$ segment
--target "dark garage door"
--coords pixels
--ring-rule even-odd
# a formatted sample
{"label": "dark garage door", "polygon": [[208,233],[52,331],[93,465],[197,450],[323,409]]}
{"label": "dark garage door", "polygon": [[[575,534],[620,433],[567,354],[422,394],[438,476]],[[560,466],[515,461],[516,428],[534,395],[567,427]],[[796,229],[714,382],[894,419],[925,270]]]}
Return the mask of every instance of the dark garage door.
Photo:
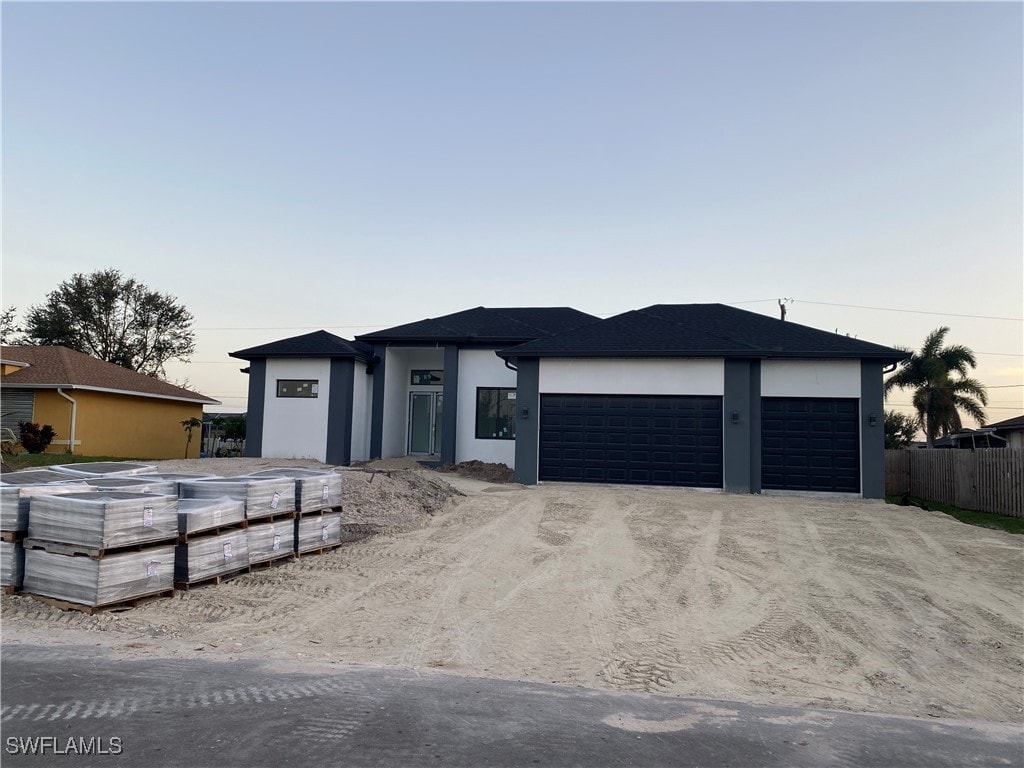
{"label": "dark garage door", "polygon": [[808,398],[762,398],[762,489],[771,489],[860,493],[858,400],[854,399]]}
{"label": "dark garage door", "polygon": [[722,488],[722,406],[720,397],[592,395],[541,395],[539,480],[670,485]]}

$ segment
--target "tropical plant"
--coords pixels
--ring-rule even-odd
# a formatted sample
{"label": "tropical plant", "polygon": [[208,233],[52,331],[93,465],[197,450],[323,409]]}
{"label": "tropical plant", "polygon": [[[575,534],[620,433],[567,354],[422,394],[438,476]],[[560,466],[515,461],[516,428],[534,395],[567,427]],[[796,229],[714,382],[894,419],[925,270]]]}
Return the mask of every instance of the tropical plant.
{"label": "tropical plant", "polygon": [[193,417],[182,421],[180,423],[187,434],[187,438],[184,457],[187,460],[189,448],[193,435],[193,430],[196,428],[202,428],[203,423],[198,417]]}
{"label": "tropical plant", "polygon": [[50,424],[41,426],[38,424],[21,420],[18,424],[19,430],[19,441],[28,453],[33,454],[43,453],[57,435]]}
{"label": "tropical plant", "polygon": [[983,425],[985,421],[984,407],[988,399],[984,385],[967,374],[978,365],[973,351],[962,345],[943,346],[950,329],[944,326],[930,332],[919,352],[904,348],[911,356],[899,363],[896,371],[885,383],[886,396],[894,389],[913,389],[912,403],[918,415],[918,422],[925,434],[927,447],[933,447],[935,438],[959,431],[962,427],[961,411]]}
{"label": "tropical plant", "polygon": [[913,443],[918,429],[918,423],[917,419],[907,414],[895,411],[886,410],[884,420],[885,449],[899,449],[908,447]]}

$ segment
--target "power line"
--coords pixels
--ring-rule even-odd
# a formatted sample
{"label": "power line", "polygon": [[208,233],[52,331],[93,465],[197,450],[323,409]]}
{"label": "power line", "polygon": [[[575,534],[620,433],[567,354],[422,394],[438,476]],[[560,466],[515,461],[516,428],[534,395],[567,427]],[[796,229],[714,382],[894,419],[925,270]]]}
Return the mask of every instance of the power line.
{"label": "power line", "polygon": [[793,299],[794,302],[828,306],[863,309],[877,311],[884,311],[921,314],[943,316],[1018,322],[1024,322],[1024,318],[1016,317],[988,316],[916,310],[897,308],[864,306]]}

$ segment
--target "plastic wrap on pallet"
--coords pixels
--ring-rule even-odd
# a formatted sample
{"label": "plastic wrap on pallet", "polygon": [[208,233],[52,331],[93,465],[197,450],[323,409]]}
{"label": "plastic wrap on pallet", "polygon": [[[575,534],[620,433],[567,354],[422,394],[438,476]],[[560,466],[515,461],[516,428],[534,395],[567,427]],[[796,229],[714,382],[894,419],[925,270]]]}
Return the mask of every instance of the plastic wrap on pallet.
{"label": "plastic wrap on pallet", "polygon": [[295,553],[295,528],[293,519],[280,521],[251,524],[247,530],[248,536],[249,563],[255,563],[273,559]]}
{"label": "plastic wrap on pallet", "polygon": [[313,470],[298,468],[283,468],[277,467],[250,473],[245,477],[266,478],[294,478],[296,489],[296,507],[299,512],[306,513],[341,506],[342,478],[340,474],[331,470]]}
{"label": "plastic wrap on pallet", "polygon": [[78,545],[102,549],[108,549],[162,540],[176,536],[178,532],[177,506],[179,501],[175,496],[111,491],[96,491],[61,495],[40,495],[32,499],[29,515],[29,538]]}
{"label": "plastic wrap on pallet", "polygon": [[243,528],[194,539],[176,546],[175,555],[174,581],[189,583],[200,581],[244,568],[249,564],[247,531]]}
{"label": "plastic wrap on pallet", "polygon": [[45,468],[37,468],[0,473],[0,486],[7,485],[39,485],[53,483],[65,483],[77,479],[70,477],[65,473],[53,471]]}
{"label": "plastic wrap on pallet", "polygon": [[245,507],[244,502],[224,496],[219,498],[211,499],[178,499],[178,533],[192,533],[241,522],[245,520]]}
{"label": "plastic wrap on pallet", "polygon": [[92,490],[111,491],[126,491],[136,493],[148,493],[177,496],[177,482],[152,478],[144,479],[140,476],[107,476],[94,478],[88,477],[82,481],[90,486]]}
{"label": "plastic wrap on pallet", "polygon": [[92,606],[112,604],[149,594],[173,589],[174,578],[175,546],[169,545],[112,555],[97,559],[52,553],[41,550],[26,550],[25,557],[24,592]]}
{"label": "plastic wrap on pallet", "polygon": [[9,587],[21,587],[23,582],[25,552],[21,542],[6,542],[0,541],[0,586]]}
{"label": "plastic wrap on pallet", "polygon": [[156,472],[155,465],[131,462],[83,462],[78,463],[59,465],[52,465],[50,469],[76,477],[123,476],[133,475]]}
{"label": "plastic wrap on pallet", "polygon": [[200,479],[215,479],[220,477],[214,474],[194,472],[155,472],[131,476],[132,479],[147,480],[162,480],[174,483],[173,495],[179,495],[179,485],[181,481],[195,480]]}
{"label": "plastic wrap on pallet", "polygon": [[273,478],[257,478],[239,476],[233,477],[183,481],[179,483],[179,494],[181,498],[216,498],[225,496],[245,502],[246,518],[251,519],[295,511],[295,484],[293,480]]}
{"label": "plastic wrap on pallet", "polygon": [[57,495],[75,493],[92,492],[94,488],[84,483],[66,481],[62,483],[51,483],[36,485],[11,485],[0,486],[0,530],[19,532],[28,530],[30,504],[33,497],[43,495]]}
{"label": "plastic wrap on pallet", "polygon": [[328,512],[320,515],[301,517],[296,520],[296,552],[303,552],[336,545],[341,543],[341,512]]}

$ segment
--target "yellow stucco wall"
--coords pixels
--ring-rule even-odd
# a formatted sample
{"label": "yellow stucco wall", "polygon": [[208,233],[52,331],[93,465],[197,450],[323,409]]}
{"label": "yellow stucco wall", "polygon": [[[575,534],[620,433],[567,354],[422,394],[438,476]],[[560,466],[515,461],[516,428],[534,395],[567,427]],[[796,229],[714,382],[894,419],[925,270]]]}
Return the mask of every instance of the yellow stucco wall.
{"label": "yellow stucco wall", "polygon": [[[64,390],[78,403],[74,453],[81,455],[155,459],[176,459],[184,457],[187,435],[180,422],[193,417],[202,420],[202,405],[83,390]],[[47,452],[67,452],[71,426],[71,403],[52,390],[36,390],[34,420],[41,425],[50,423],[58,435]],[[201,444],[201,427],[194,430],[188,453],[188,458],[198,458]]]}

